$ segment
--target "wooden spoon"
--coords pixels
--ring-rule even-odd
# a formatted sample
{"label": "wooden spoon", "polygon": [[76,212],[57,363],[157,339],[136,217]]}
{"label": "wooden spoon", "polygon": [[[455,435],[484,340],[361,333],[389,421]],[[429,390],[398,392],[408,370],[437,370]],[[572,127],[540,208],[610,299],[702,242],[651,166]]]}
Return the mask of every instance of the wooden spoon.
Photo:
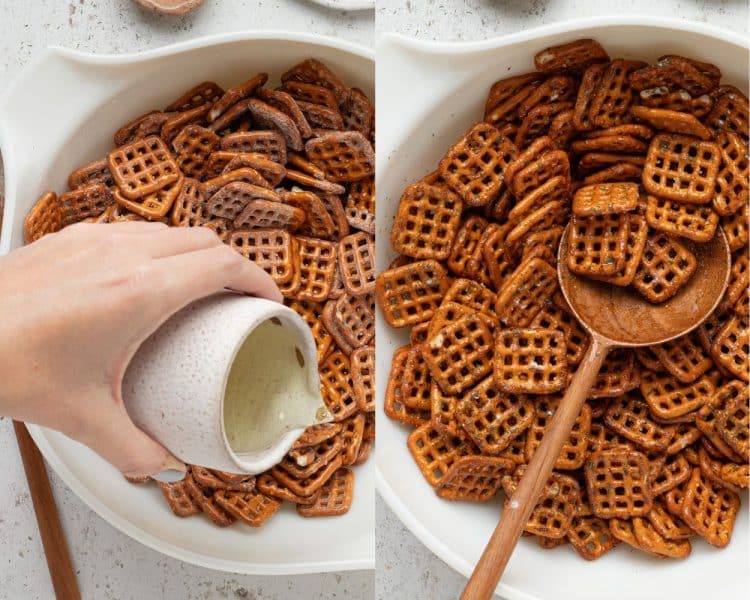
{"label": "wooden spoon", "polygon": [[704,244],[690,244],[698,263],[697,271],[673,298],[661,304],[650,304],[629,289],[614,286],[575,275],[567,269],[568,226],[561,239],[558,254],[558,278],[561,289],[574,314],[591,337],[591,342],[551,422],[539,447],[533,456],[461,596],[462,600],[482,600],[491,598],[526,523],[548,478],[609,350],[615,347],[636,347],[662,343],[686,334],[702,323],[714,310],[723,296],[730,274],[730,251],[723,231],[719,229],[711,241]]}
{"label": "wooden spoon", "polygon": [[172,15],[183,15],[195,10],[203,4],[206,0],[135,0],[137,4],[147,9],[161,14]]}

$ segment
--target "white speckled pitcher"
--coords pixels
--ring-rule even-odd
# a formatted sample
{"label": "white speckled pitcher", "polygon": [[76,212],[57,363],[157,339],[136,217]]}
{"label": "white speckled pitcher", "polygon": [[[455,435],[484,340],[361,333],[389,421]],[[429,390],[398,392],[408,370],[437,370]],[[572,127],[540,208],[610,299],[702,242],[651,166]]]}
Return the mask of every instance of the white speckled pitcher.
{"label": "white speckled pitcher", "polygon": [[[293,310],[272,301],[225,292],[192,303],[174,315],[143,343],[127,368],[123,383],[123,396],[128,412],[138,426],[161,443],[182,461],[231,472],[255,474],[266,470],[279,462],[307,426],[332,420],[320,396],[316,346],[309,327]],[[253,332],[264,323],[263,332],[278,327],[284,366],[279,371],[287,384],[303,385],[308,394],[293,394],[282,402],[277,395],[269,401],[278,405],[264,406],[262,421],[242,423],[249,437],[263,440],[262,446],[250,451],[240,451],[229,442],[225,420],[225,396],[232,367],[245,342],[253,343]],[[268,398],[253,397],[250,383],[247,397],[253,402],[269,402]],[[257,373],[261,379],[266,373]]]}

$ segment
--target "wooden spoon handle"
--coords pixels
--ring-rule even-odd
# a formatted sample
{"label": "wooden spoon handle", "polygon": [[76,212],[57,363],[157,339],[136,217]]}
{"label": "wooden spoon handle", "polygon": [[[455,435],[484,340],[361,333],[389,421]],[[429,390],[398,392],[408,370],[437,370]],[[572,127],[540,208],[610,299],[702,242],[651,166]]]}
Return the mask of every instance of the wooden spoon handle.
{"label": "wooden spoon handle", "polygon": [[14,428],[33,504],[54,591],[57,600],[80,600],[81,596],[57,510],[43,458],[23,423],[14,420]]}
{"label": "wooden spoon handle", "polygon": [[535,452],[488,543],[461,596],[461,600],[489,600],[492,596],[525,525],[550,474],[595,379],[609,349],[602,341],[594,337],[539,446]]}

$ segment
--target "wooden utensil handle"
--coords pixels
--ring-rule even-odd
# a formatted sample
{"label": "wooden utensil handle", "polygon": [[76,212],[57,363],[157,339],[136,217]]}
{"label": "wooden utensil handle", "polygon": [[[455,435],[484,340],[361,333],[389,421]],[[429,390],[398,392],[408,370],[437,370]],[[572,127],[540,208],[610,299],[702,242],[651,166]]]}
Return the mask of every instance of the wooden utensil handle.
{"label": "wooden utensil handle", "polygon": [[43,458],[23,423],[14,420],[15,432],[26,475],[54,591],[57,600],[80,600],[81,596],[57,510]]}
{"label": "wooden utensil handle", "polygon": [[534,454],[506,508],[461,596],[461,600],[489,600],[492,596],[525,525],[552,470],[562,448],[585,401],[610,347],[594,337],[539,446]]}

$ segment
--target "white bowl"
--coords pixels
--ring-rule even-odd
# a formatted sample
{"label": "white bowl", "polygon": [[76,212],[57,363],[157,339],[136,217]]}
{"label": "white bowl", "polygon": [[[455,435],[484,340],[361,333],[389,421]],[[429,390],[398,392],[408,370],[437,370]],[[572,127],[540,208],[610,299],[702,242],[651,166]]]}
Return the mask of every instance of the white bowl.
{"label": "white bowl", "polygon": [[[558,24],[487,41],[464,44],[423,43],[391,35],[382,37],[377,48],[378,153],[377,158],[377,257],[379,271],[394,257],[389,242],[390,229],[403,187],[433,170],[448,147],[474,122],[481,119],[485,98],[491,84],[500,78],[533,70],[533,55],[542,48],[584,37],[593,37],[603,44],[611,56],[653,60],[664,54],[681,54],[720,65],[726,82],[747,88],[748,57],[746,42],[736,35],[691,22],[642,18],[598,18]],[[688,561],[657,561],[622,545],[592,564],[583,560],[569,547],[543,551],[534,540],[521,540],[496,591],[509,600],[597,600],[681,598],[747,598],[748,532],[748,502],[746,493],[731,543],[723,552],[698,541]],[[376,485],[380,494],[406,526],[441,559],[468,577],[500,516],[500,501],[482,505],[438,499],[408,454],[406,440],[409,429],[382,416],[382,400],[394,349],[408,342],[407,333],[390,329],[379,315],[377,327],[378,450],[376,460]]]}
{"label": "white bowl", "polygon": [[[5,210],[0,246],[2,255],[22,244],[22,227],[25,214],[44,190],[65,190],[67,174],[77,166],[102,157],[112,147],[112,134],[117,127],[147,110],[165,106],[193,84],[210,78],[225,86],[238,84],[259,71],[268,71],[273,85],[284,70],[309,56],[322,60],[347,83],[361,88],[372,97],[374,90],[374,53],[353,44],[314,35],[273,32],[250,32],[204,38],[140,54],[109,56],[87,55],[59,48],[49,49],[36,58],[0,98],[0,147],[5,165]],[[58,433],[31,425],[29,430],[46,459],[68,486],[99,515],[127,534],[150,547],[187,562],[231,572],[259,574],[288,574],[374,568],[374,487],[372,462],[357,468],[354,501],[350,513],[337,518],[301,519],[289,505],[259,530],[239,525],[220,530],[201,516],[183,520],[173,515],[155,485],[135,486],[126,482],[119,473],[93,452]]]}

